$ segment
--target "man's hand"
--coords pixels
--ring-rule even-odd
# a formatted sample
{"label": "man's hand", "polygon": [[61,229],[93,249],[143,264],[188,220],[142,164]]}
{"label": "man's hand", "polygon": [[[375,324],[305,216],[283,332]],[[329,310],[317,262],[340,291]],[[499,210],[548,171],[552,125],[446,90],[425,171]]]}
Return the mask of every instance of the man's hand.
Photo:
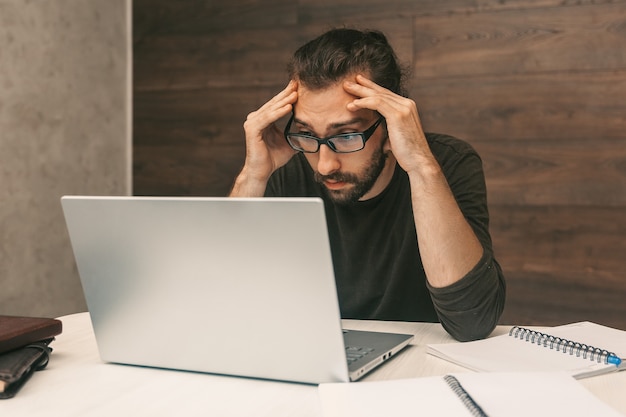
{"label": "man's hand", "polygon": [[356,82],[348,81],[344,82],[344,89],[349,93],[357,97],[354,101],[348,104],[348,109],[354,111],[365,108],[376,111],[385,118],[391,151],[401,167],[409,173],[419,168],[428,165],[424,162],[432,162],[434,158],[430,150],[425,137],[415,102],[411,99],[400,96],[382,87],[361,75],[357,75]]}
{"label": "man's hand", "polygon": [[236,180],[230,196],[260,196],[264,194],[267,181],[274,171],[288,162],[295,152],[284,139],[283,132],[276,126],[275,122],[289,113],[292,109],[293,104],[297,101],[297,83],[291,80],[287,87],[257,110],[249,114],[244,124],[244,128],[246,140],[246,157],[244,167]]}

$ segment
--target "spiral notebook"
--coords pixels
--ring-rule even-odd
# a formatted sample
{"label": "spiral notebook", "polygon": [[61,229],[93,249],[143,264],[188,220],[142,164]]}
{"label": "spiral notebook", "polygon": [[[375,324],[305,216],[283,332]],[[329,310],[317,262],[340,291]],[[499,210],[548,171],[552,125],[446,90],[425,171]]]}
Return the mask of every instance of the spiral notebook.
{"label": "spiral notebook", "polygon": [[427,353],[476,371],[503,372],[557,371],[565,372],[578,379],[626,369],[626,332],[591,322],[579,322],[566,325],[537,330],[516,326],[512,327],[508,333],[477,341],[461,343],[431,344],[427,346]]}
{"label": "spiral notebook", "polygon": [[331,383],[321,384],[318,389],[324,417],[372,417],[406,415],[438,417],[504,417],[551,416],[586,417],[592,416],[613,417],[623,416],[594,395],[566,373],[527,372],[523,373],[456,373],[452,375],[349,384],[343,383]]}

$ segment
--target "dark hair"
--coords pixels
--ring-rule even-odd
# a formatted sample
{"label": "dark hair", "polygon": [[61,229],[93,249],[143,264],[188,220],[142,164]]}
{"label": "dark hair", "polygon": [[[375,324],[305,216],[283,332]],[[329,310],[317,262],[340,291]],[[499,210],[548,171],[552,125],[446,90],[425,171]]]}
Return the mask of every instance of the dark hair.
{"label": "dark hair", "polygon": [[331,30],[304,45],[297,50],[288,66],[289,78],[297,80],[312,89],[323,89],[335,83],[352,74],[362,73],[370,78],[379,85],[388,89],[397,94],[406,95],[403,85],[403,72],[399,64],[395,53],[382,32],[372,30],[362,31],[352,29],[341,28]]}

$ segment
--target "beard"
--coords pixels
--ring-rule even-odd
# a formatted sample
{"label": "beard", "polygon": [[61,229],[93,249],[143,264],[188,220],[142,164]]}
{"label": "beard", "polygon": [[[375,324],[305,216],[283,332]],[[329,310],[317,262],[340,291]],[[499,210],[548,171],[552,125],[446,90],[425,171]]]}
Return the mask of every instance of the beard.
{"label": "beard", "polygon": [[[384,152],[381,145],[373,154],[365,169],[357,174],[338,171],[328,175],[322,175],[317,172],[314,174],[315,181],[322,185],[322,189],[328,198],[338,205],[349,205],[358,202],[365,194],[371,190],[384,168],[389,154]],[[341,190],[329,190],[323,183],[327,180],[342,182],[353,185]]]}

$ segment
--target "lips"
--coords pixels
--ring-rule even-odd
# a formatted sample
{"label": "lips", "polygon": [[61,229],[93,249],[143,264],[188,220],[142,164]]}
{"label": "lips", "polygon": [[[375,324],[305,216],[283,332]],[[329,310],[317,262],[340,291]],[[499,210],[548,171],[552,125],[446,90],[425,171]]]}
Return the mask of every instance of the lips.
{"label": "lips", "polygon": [[356,176],[341,172],[335,172],[328,175],[321,175],[316,171],[315,176],[315,181],[324,186],[327,190],[332,191],[336,191],[345,190],[349,186],[358,182],[358,178]]}
{"label": "lips", "polygon": [[338,190],[344,188],[346,184],[346,182],[342,181],[328,180],[324,180],[324,185],[330,190]]}

